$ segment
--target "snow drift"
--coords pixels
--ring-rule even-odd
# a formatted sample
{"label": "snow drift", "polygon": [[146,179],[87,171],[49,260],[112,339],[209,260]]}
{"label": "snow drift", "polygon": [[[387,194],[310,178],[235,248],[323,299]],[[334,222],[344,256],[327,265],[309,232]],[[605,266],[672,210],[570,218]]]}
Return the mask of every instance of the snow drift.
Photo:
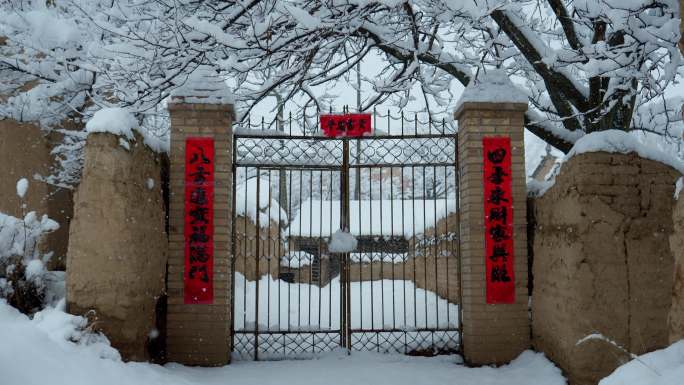
{"label": "snow drift", "polygon": [[680,385],[684,380],[684,339],[664,349],[645,354],[634,359],[615,370],[612,374],[600,381],[599,385]]}
{"label": "snow drift", "polygon": [[89,332],[82,317],[68,315],[58,308],[43,310],[31,320],[0,300],[0,362],[3,385],[36,385],[40,384],[63,385],[165,385],[216,384],[263,385],[284,384],[283,379],[296,379],[298,385],[320,384],[323,378],[330,385],[369,383],[381,383],[397,385],[437,385],[441,384],[460,385],[474,384],[483,385],[527,385],[533,383],[548,385],[564,385],[565,381],[559,370],[541,354],[528,351],[509,364],[498,368],[469,368],[455,364],[460,360],[453,356],[430,358],[360,352],[354,352],[350,357],[343,351],[329,353],[315,360],[264,362],[240,362],[221,368],[190,368],[175,364],[165,366],[143,363],[123,363],[103,336]]}

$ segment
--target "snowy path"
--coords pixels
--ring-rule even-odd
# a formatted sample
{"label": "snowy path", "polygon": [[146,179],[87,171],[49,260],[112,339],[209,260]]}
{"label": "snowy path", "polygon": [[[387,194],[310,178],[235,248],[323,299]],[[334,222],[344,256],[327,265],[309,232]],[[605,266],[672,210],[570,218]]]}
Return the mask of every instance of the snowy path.
{"label": "snowy path", "polygon": [[[401,385],[564,385],[565,381],[558,369],[540,354],[527,351],[509,365],[498,368],[467,368],[458,364],[459,356],[445,356],[430,358],[385,354],[355,352],[350,356],[338,351],[326,354],[316,360],[263,362],[237,362],[222,368],[192,368],[174,364],[163,366],[141,363],[124,363],[119,360],[117,352],[107,345],[106,341],[78,332],[77,327],[81,319],[56,310],[47,310],[38,314],[34,320],[30,320],[0,300],[0,385],[226,385],[283,385],[287,384],[306,385],[384,384]],[[78,344],[67,341],[71,339],[81,340]]]}

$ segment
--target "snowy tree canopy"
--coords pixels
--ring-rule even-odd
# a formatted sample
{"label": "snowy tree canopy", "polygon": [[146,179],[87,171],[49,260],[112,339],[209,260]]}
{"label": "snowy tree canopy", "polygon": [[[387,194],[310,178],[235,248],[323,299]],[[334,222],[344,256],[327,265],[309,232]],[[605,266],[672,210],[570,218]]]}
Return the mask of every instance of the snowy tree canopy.
{"label": "snowy tree canopy", "polygon": [[312,88],[343,78],[355,69],[357,63],[375,54],[384,57],[379,76],[364,79],[375,91],[364,99],[363,110],[391,98],[403,106],[410,97],[410,90],[419,87],[428,107],[448,109],[454,101],[451,92],[454,82],[465,85],[487,69],[502,68],[527,90],[531,108],[526,117],[527,128],[564,152],[583,134],[608,129],[637,129],[680,136],[680,100],[665,100],[664,91],[678,73],[681,57],[677,47],[679,16],[677,0],[447,0],[377,1],[249,0],[231,1],[209,0],[56,0],[44,2],[4,1],[0,19],[2,91],[12,96],[0,106],[0,114],[25,120],[60,121],[66,116],[79,117],[103,106],[122,105],[144,116],[154,116],[160,103],[200,65],[209,64],[233,83],[237,103],[244,112],[277,90],[287,101],[295,96],[309,98],[307,105],[319,105],[321,98]]}
{"label": "snowy tree canopy", "polygon": [[[674,0],[627,0],[576,1],[553,0],[504,1],[490,0],[454,1],[419,0],[409,1],[244,1],[230,2],[207,0],[181,2],[154,1],[169,10],[159,23],[164,33],[133,35],[136,44],[174,53],[174,68],[191,67],[196,60],[206,60],[236,79],[237,98],[249,106],[276,90],[286,90],[287,99],[299,92],[309,96],[313,105],[319,101],[310,88],[338,79],[354,69],[355,65],[373,52],[380,52],[386,59],[380,77],[370,80],[376,93],[365,99],[364,109],[398,94],[400,104],[405,102],[412,87],[418,84],[429,104],[443,105],[451,101],[450,86],[454,80],[466,85],[480,72],[498,66],[525,83],[533,107],[527,116],[527,128],[565,152],[585,133],[614,128],[637,129],[663,133],[679,120],[679,101],[664,100],[663,91],[675,78],[680,64],[678,19],[678,3]],[[149,7],[151,3],[143,2],[134,9]]]}

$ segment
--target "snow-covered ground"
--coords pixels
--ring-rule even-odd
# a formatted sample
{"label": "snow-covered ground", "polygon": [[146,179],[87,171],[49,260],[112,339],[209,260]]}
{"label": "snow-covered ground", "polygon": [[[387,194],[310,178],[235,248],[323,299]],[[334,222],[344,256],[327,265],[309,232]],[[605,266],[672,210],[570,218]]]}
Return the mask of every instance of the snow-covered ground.
{"label": "snow-covered ground", "polygon": [[[376,329],[381,328],[403,328],[410,330],[425,328],[447,328],[457,323],[458,306],[448,302],[434,293],[417,287],[410,280],[377,280],[350,283],[352,314],[352,328]],[[329,284],[322,286],[286,282],[272,279],[269,275],[264,275],[259,282],[259,322],[261,330],[322,330],[339,328],[340,278],[336,276]],[[256,282],[245,280],[241,273],[235,272],[235,330],[253,329],[255,320]]]}
{"label": "snow-covered ground", "polygon": [[600,381],[599,385],[680,385],[684,383],[684,339],[664,349],[645,354],[634,359],[615,370],[612,374]]}
{"label": "snow-covered ground", "polygon": [[[30,319],[0,299],[0,385],[191,385],[211,385],[215,384],[254,385],[286,384],[311,385],[317,384],[336,385],[352,384],[435,385],[445,384],[454,385],[566,385],[562,372],[541,354],[527,351],[509,364],[499,367],[468,368],[462,365],[460,356],[412,357],[403,355],[356,352],[349,355],[342,351],[327,352],[311,360],[259,362],[237,361],[228,366],[217,368],[193,368],[171,363],[164,366],[145,363],[124,363],[116,350],[110,347],[107,338],[84,329],[86,324],[83,318],[62,312],[63,302],[55,308],[47,308]],[[664,349],[643,355],[627,363],[601,381],[599,385],[680,385],[684,374],[684,340]]]}
{"label": "snow-covered ground", "polygon": [[433,358],[411,357],[400,355],[356,352],[349,356],[340,351],[328,353],[314,360],[263,362],[237,362],[222,368],[192,368],[174,364],[163,366],[144,363],[123,363],[104,338],[78,331],[83,320],[54,309],[45,310],[31,320],[0,300],[0,384],[5,385],[209,385],[248,385],[294,384],[301,385],[385,384],[400,385],[528,385],[532,384],[565,385],[565,380],[558,369],[541,354],[526,351],[509,365],[498,368],[468,368],[461,365],[459,356],[442,356]]}
{"label": "snow-covered ground", "polygon": [[[376,280],[350,283],[351,320],[353,349],[399,352],[429,349],[455,351],[459,343],[458,322],[458,305],[449,303],[433,292],[416,287],[411,280]],[[341,292],[339,275],[326,285],[320,286],[303,283],[290,283],[264,275],[259,282],[258,323],[260,332],[269,331],[277,333],[259,335],[259,356],[272,358],[296,357],[311,357],[314,352],[328,351],[338,345],[340,324],[340,296]],[[235,277],[235,330],[239,332],[235,339],[235,359],[253,359],[256,310],[256,282],[247,280],[237,271]]]}

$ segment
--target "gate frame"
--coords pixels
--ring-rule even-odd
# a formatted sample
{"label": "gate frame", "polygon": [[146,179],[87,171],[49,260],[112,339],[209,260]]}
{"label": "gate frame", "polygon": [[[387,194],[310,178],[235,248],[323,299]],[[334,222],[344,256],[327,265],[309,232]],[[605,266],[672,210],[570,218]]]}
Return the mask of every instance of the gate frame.
{"label": "gate frame", "polygon": [[[406,134],[403,129],[400,135],[387,134],[366,136],[358,138],[352,137],[329,138],[310,135],[270,135],[259,134],[253,131],[243,134],[239,130],[233,134],[232,149],[232,191],[233,196],[231,216],[234,224],[237,217],[237,168],[255,168],[258,174],[263,170],[307,170],[322,169],[340,172],[340,228],[348,232],[350,227],[350,169],[356,169],[358,179],[362,168],[366,168],[370,170],[397,167],[403,168],[408,167],[445,167],[445,178],[447,167],[452,167],[454,172],[454,185],[455,189],[453,197],[445,196],[445,202],[453,199],[456,211],[456,228],[461,229],[460,221],[459,150],[458,133],[432,132],[431,125],[427,134],[417,134],[417,115],[416,118],[416,134]],[[309,140],[336,141],[342,144],[342,163],[337,166],[330,165],[316,166],[310,165],[264,164],[260,162],[242,162],[238,160],[238,148],[240,139],[253,139],[260,140],[266,138],[277,140]],[[359,144],[366,140],[384,140],[441,139],[453,140],[454,153],[452,163],[378,163],[362,165],[350,165],[350,140],[357,140]],[[350,253],[337,253],[340,257],[340,345],[350,353],[353,349],[351,319],[352,315],[350,263]],[[458,332],[456,353],[462,354],[462,287],[461,280],[462,264],[460,234],[457,234],[457,239],[451,241],[456,243],[457,275],[458,282],[457,327],[452,331],[448,326],[444,331],[438,327],[421,329],[416,332],[426,331],[434,333],[441,331],[446,332]],[[259,361],[259,284],[257,283],[254,304],[255,323],[254,332],[235,333],[235,317],[231,317],[230,331],[231,351],[235,348],[235,334],[254,334],[254,359]],[[231,283],[232,287],[230,301],[231,313],[235,315],[235,265],[237,258],[237,233],[235,224],[231,229]],[[256,246],[256,271],[259,276],[260,244],[259,240],[261,224],[256,214],[257,241]],[[261,196],[261,181],[256,182],[257,197]],[[378,329],[372,333],[389,332],[401,332],[397,330],[386,330]],[[438,297],[437,291],[438,283],[435,275],[435,296]],[[369,333],[372,331],[356,331],[360,333]],[[409,330],[400,330],[405,334]],[[446,299],[448,313],[449,303]],[[313,334],[317,331],[306,331]],[[292,199],[291,192],[287,194]],[[413,196],[412,201],[418,200]]]}

